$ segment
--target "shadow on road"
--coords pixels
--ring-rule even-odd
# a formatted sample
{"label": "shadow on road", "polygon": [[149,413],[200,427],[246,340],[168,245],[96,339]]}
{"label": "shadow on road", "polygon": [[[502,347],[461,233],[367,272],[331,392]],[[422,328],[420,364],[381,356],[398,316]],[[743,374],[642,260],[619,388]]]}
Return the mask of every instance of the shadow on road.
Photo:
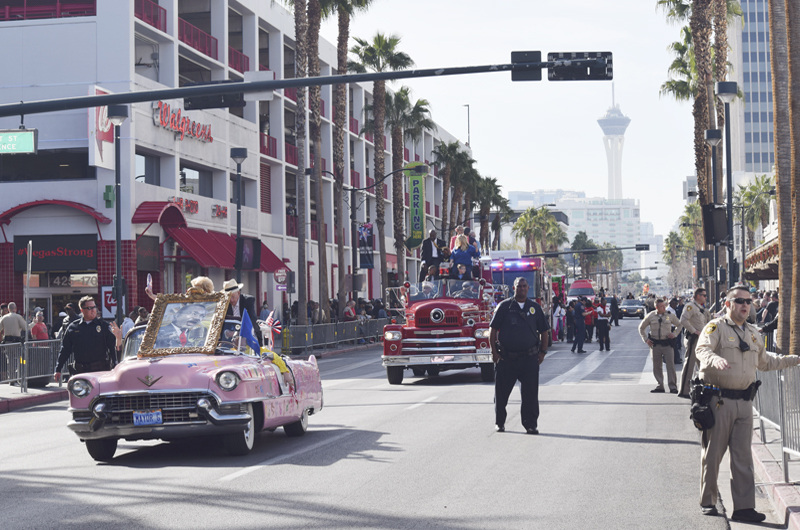
{"label": "shadow on road", "polygon": [[542,433],[538,436],[546,437],[570,439],[594,441],[607,442],[617,442],[643,444],[666,444],[689,445],[700,445],[698,441],[679,440],[675,439],[653,438],[610,437],[601,436],[576,435],[552,433]]}

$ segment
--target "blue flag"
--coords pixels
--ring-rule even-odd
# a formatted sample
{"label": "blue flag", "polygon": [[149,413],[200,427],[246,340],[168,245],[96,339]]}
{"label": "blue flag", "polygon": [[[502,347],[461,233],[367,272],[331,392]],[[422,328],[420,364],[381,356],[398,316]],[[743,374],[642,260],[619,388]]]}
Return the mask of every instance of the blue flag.
{"label": "blue flag", "polygon": [[261,349],[252,324],[247,311],[243,311],[242,314],[241,335],[245,340],[250,348],[254,351],[256,355],[260,355]]}

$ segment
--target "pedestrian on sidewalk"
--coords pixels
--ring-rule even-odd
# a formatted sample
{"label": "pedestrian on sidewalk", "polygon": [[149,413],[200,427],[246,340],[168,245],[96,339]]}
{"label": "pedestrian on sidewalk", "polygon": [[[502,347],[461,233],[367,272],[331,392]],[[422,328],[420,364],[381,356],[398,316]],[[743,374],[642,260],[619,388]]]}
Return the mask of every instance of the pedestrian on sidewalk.
{"label": "pedestrian on sidewalk", "polygon": [[680,318],[681,323],[686,331],[684,364],[681,375],[681,380],[678,393],[679,397],[689,398],[690,384],[697,361],[695,351],[700,333],[711,318],[710,313],[705,309],[705,305],[707,293],[705,289],[699,288],[695,290],[693,299],[685,305]]}
{"label": "pedestrian on sidewalk", "polygon": [[732,520],[757,523],[765,520],[765,515],[755,511],[755,487],[751,446],[753,430],[753,412],[752,401],[758,388],[756,381],[756,370],[765,371],[782,369],[800,364],[800,357],[779,355],[767,352],[755,325],[747,323],[752,301],[747,286],[737,285],[728,291],[725,299],[726,315],[708,323],[699,337],[696,352],[700,366],[699,377],[703,384],[719,388],[708,404],[714,418],[713,427],[704,430],[702,436],[701,485],[701,510],[704,515],[717,515],[719,464],[726,451],[730,449],[731,487],[733,506]]}
{"label": "pedestrian on sidewalk", "polygon": [[69,368],[70,374],[74,375],[80,373],[110,370],[118,359],[117,351],[121,349],[122,339],[122,331],[113,320],[110,324],[98,316],[98,307],[92,296],[84,296],[79,302],[82,318],[70,324],[64,336],[53,379],[57,382],[61,380],[62,370],[70,356],[74,354],[74,361]]}
{"label": "pedestrian on sidewalk", "polygon": [[548,343],[549,324],[540,305],[527,297],[529,286],[524,277],[517,277],[513,282],[514,296],[501,302],[495,311],[491,321],[490,342],[495,369],[495,427],[498,432],[504,432],[507,415],[506,408],[510,394],[518,380],[520,383],[521,405],[521,421],[528,434],[538,434],[539,405],[538,401],[539,367],[546,354]]}
{"label": "pedestrian on sidewalk", "polygon": [[609,302],[610,303],[611,317],[609,323],[609,327],[612,324],[618,327],[619,325],[619,302],[616,295],[612,295]]}
{"label": "pedestrian on sidewalk", "polygon": [[599,301],[595,300],[591,302],[587,300],[585,307],[585,313],[584,320],[586,332],[586,336],[585,343],[591,343],[594,333],[597,316],[596,306],[599,305]]}
{"label": "pedestrian on sidewalk", "polygon": [[565,319],[566,321],[566,341],[572,343],[574,339],[575,321],[574,312],[576,301],[572,300],[574,301],[570,301],[566,309]]}
{"label": "pedestrian on sidewalk", "polygon": [[666,360],[668,383],[671,393],[677,394],[676,373],[673,361],[674,351],[672,345],[672,341],[683,327],[678,318],[673,314],[666,312],[666,303],[662,298],[655,301],[656,310],[648,314],[641,322],[638,329],[643,341],[651,348],[651,352],[653,367],[653,373],[659,386],[650,391],[653,393],[665,393],[662,364]]}

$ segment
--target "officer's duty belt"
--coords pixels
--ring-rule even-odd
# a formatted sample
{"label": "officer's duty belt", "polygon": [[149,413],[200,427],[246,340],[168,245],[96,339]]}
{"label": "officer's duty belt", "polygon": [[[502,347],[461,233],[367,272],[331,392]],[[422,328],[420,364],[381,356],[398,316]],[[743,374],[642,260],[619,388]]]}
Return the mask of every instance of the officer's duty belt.
{"label": "officer's duty belt", "polygon": [[756,385],[755,391],[750,387],[754,386],[752,385],[746,389],[742,390],[720,389],[720,397],[727,399],[739,399],[747,401],[751,401],[754,399],[758,387]]}
{"label": "officer's duty belt", "polygon": [[672,344],[672,340],[674,339],[655,339],[649,336],[648,338],[655,344],[653,345],[664,345],[671,346]]}

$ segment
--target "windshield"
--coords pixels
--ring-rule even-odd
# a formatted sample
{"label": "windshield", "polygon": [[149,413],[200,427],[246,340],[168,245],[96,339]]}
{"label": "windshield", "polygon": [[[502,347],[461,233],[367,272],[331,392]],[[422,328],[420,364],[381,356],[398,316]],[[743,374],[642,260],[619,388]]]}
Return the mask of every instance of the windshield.
{"label": "windshield", "polygon": [[410,303],[423,300],[446,298],[457,298],[478,299],[480,294],[480,285],[479,281],[473,280],[449,280],[424,281],[424,282],[411,284],[408,289]]}
{"label": "windshield", "polygon": [[538,280],[537,271],[533,270],[525,271],[518,271],[493,271],[492,274],[493,284],[498,285],[504,285],[508,286],[509,292],[513,292],[513,285],[514,281],[517,277],[521,277],[525,279],[529,286],[528,297],[534,299],[539,297],[540,287]]}
{"label": "windshield", "polygon": [[446,281],[448,282],[448,292],[451,298],[475,299],[479,299],[480,288],[480,284],[478,281],[470,280],[466,281],[460,280],[451,280]]}
{"label": "windshield", "polygon": [[589,287],[582,288],[570,288],[569,293],[568,291],[568,296],[586,296],[593,297],[595,293],[593,288]]}
{"label": "windshield", "polygon": [[[244,339],[239,340],[239,331],[242,324],[238,321],[224,321],[223,328],[217,348],[217,353],[234,354],[238,351],[239,353],[251,355],[257,354],[249,347]],[[143,339],[146,326],[139,326],[131,330],[125,338],[122,359],[132,358],[136,358]]]}
{"label": "windshield", "polygon": [[622,302],[621,306],[640,306],[643,304],[637,300],[633,300],[627,299]]}

